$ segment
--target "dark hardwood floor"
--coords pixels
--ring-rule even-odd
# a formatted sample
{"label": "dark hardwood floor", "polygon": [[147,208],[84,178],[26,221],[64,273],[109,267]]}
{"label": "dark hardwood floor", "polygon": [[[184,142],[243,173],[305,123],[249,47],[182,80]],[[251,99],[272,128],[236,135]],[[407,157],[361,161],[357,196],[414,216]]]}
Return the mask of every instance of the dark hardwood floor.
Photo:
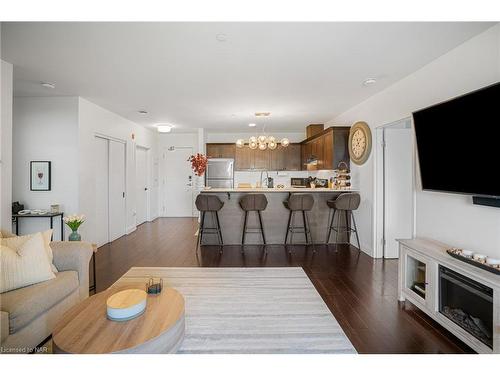
{"label": "dark hardwood floor", "polygon": [[217,246],[203,246],[199,258],[195,252],[195,240],[196,220],[189,218],[160,218],[151,223],[143,224],[133,233],[99,248],[96,259],[98,291],[107,288],[133,266],[183,267],[274,267],[299,266],[303,268],[359,353],[473,353],[471,349],[446,331],[408,302],[402,303],[397,302],[397,260],[375,260],[351,246],[341,245],[336,253],[334,247],[318,246],[316,255],[302,245],[293,246],[291,255],[281,246],[268,246],[267,256],[260,246],[246,246],[242,255],[240,246],[225,246],[222,256]]}

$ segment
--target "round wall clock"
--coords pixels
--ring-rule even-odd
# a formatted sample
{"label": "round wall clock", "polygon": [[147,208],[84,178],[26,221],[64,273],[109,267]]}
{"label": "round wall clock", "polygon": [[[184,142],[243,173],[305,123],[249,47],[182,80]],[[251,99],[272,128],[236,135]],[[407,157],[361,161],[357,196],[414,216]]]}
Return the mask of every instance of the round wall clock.
{"label": "round wall clock", "polygon": [[356,164],[361,165],[365,163],[370,155],[372,143],[372,138],[370,129],[367,123],[360,121],[351,126],[349,136],[349,151],[350,159]]}

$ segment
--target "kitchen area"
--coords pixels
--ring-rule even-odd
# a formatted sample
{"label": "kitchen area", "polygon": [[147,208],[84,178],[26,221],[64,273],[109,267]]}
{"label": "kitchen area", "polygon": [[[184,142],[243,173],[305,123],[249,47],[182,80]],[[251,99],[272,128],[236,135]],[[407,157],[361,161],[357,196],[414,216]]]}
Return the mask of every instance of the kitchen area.
{"label": "kitchen area", "polygon": [[[335,211],[328,203],[344,193],[357,193],[356,189],[351,185],[349,143],[350,127],[330,127],[325,130],[323,124],[311,124],[306,129],[306,138],[302,142],[292,143],[286,139],[276,140],[271,136],[259,136],[239,139],[234,143],[206,143],[206,153],[208,158],[207,169],[205,176],[205,188],[201,191],[201,195],[215,195],[223,204],[216,216],[210,213],[203,219],[206,228],[216,228],[219,221],[223,245],[241,244],[243,228],[252,228],[245,236],[245,244],[264,244],[264,237],[259,229],[262,222],[266,244],[298,243],[305,243],[306,237],[303,233],[290,233],[288,227],[303,227],[305,222],[310,233],[307,243],[312,244],[347,242],[349,234],[344,232],[337,236],[329,227],[345,227],[346,223],[352,224],[350,212],[337,210],[337,214],[332,222],[332,216]],[[265,208],[258,215],[245,212],[240,201],[249,194],[264,194],[266,202]],[[313,198],[312,207],[291,216],[291,210],[285,205],[291,196],[307,194]],[[206,231],[202,244],[221,244],[216,233]]]}

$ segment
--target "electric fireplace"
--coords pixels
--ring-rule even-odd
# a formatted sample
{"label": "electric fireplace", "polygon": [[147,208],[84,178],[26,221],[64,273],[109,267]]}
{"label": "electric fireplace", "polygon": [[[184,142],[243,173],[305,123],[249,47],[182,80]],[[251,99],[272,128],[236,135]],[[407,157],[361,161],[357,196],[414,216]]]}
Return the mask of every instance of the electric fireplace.
{"label": "electric fireplace", "polygon": [[447,318],[455,323],[489,347],[493,348],[493,289],[477,282],[454,271],[440,265],[439,268],[439,312]]}

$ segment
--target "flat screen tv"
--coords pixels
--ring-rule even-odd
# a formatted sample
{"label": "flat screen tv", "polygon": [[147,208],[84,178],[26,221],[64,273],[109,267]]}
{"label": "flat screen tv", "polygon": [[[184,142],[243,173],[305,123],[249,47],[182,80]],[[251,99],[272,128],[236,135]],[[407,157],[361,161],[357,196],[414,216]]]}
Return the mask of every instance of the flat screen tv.
{"label": "flat screen tv", "polygon": [[424,190],[439,191],[495,197],[500,196],[500,82],[442,103],[414,112],[413,116],[422,186]]}

